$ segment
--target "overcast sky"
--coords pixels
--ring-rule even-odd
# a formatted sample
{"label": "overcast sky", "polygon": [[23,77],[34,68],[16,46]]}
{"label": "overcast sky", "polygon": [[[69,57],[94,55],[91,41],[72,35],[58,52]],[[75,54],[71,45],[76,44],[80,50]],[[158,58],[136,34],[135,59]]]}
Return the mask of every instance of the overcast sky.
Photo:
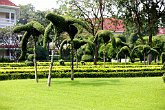
{"label": "overcast sky", "polygon": [[22,4],[20,5],[25,5],[30,3],[34,6],[36,10],[41,10],[41,11],[50,9],[54,8],[58,8],[58,6],[56,2],[57,1],[59,0],[9,0],[12,2],[17,5]]}

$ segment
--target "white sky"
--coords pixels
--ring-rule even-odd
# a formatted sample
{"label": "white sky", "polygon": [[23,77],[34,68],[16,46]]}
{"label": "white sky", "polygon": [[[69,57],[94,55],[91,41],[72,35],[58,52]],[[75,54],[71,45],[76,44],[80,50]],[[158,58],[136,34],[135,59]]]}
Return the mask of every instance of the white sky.
{"label": "white sky", "polygon": [[56,1],[60,1],[58,0],[9,0],[12,2],[17,5],[22,4],[20,5],[25,5],[31,3],[35,8],[35,10],[41,10],[41,11],[50,9],[54,8],[58,8],[58,6],[56,2]]}

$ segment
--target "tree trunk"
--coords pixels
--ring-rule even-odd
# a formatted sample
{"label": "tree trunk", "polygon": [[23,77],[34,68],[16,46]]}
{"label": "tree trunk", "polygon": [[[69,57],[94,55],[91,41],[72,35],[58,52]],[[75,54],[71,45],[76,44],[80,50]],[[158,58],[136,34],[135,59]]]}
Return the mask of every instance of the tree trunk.
{"label": "tree trunk", "polygon": [[76,68],[78,68],[78,58],[77,49],[76,52]]}
{"label": "tree trunk", "polygon": [[148,64],[150,65],[152,61],[152,54],[150,52],[148,55]]}
{"label": "tree trunk", "polygon": [[126,53],[125,56],[125,62],[126,64],[127,57]]}
{"label": "tree trunk", "polygon": [[106,47],[104,43],[103,55],[104,67],[105,69],[106,58],[105,47]]}
{"label": "tree trunk", "polygon": [[104,21],[103,16],[103,12],[104,8],[103,5],[103,1],[101,0],[99,0],[99,4],[100,12],[101,26],[101,30],[103,30],[103,19]]}
{"label": "tree trunk", "polygon": [[[97,57],[98,57],[98,44],[97,43],[95,43],[95,50],[94,50],[94,65],[97,65]],[[97,42],[97,41],[96,41]]]}
{"label": "tree trunk", "polygon": [[73,39],[71,42],[71,80],[74,80],[74,66],[73,62],[74,58],[73,47],[74,49],[73,43]]}
{"label": "tree trunk", "polygon": [[38,83],[37,72],[37,67],[36,54],[36,40],[34,43],[34,51],[33,49],[34,53],[34,57],[33,62],[34,60],[34,65],[35,77],[36,82]]}
{"label": "tree trunk", "polygon": [[53,64],[54,60],[53,59],[54,54],[54,50],[50,51],[52,52],[51,61],[49,69],[48,80],[49,81],[47,82],[49,87],[51,84],[51,77]]}
{"label": "tree trunk", "polygon": [[144,65],[146,65],[146,54],[144,52]]}
{"label": "tree trunk", "polygon": [[[152,49],[152,32],[151,28],[148,29],[150,29],[149,42],[148,40],[149,44],[149,45]],[[152,61],[152,56],[151,51],[148,55],[148,64],[150,65]]]}

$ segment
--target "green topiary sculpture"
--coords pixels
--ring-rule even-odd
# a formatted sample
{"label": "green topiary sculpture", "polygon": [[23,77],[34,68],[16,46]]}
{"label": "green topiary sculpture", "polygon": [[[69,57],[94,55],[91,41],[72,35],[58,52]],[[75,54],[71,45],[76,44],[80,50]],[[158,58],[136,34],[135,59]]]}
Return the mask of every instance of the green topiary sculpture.
{"label": "green topiary sculpture", "polygon": [[[53,25],[54,30],[55,32],[55,36],[53,41],[55,41],[57,36],[59,36],[61,33],[66,32],[69,34],[71,41],[71,57],[72,55],[71,62],[72,62],[71,65],[72,65],[71,68],[71,80],[74,80],[73,62],[73,40],[75,35],[77,34],[78,30],[76,26],[76,25],[80,25],[85,28],[88,29],[88,28],[87,24],[83,22],[80,20],[64,16],[61,16],[53,13],[49,13],[46,15],[46,19],[48,19]],[[48,82],[48,86],[50,86],[51,78],[51,69],[53,65],[53,60],[51,60],[50,71],[49,70]],[[48,35],[43,36],[45,37],[44,40],[44,46],[46,46]],[[48,29],[51,28],[51,25],[48,25],[50,26],[46,29],[50,30]],[[45,31],[48,33],[50,31]]]}
{"label": "green topiary sculpture", "polygon": [[21,57],[20,55],[19,60],[25,60],[25,58],[27,51],[27,46],[28,40],[30,37],[31,36],[33,37],[34,41],[34,62],[35,76],[36,82],[38,82],[37,73],[37,68],[36,53],[36,43],[38,39],[39,35],[43,34],[44,32],[44,26],[43,26],[39,23],[36,21],[32,21],[30,22],[25,25],[15,27],[14,30],[15,33],[19,33],[23,31],[25,31],[24,35],[21,41],[21,50],[22,48],[21,53]]}

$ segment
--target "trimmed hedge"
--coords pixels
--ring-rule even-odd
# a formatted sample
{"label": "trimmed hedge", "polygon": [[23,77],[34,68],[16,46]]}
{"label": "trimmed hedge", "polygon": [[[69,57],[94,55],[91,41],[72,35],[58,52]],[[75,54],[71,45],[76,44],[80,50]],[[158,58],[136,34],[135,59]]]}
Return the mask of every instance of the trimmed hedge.
{"label": "trimmed hedge", "polygon": [[[103,78],[120,77],[149,77],[162,76],[164,72],[160,71],[161,72],[151,71],[146,71],[148,72],[142,71],[138,71],[140,72],[132,72],[134,73],[130,72],[75,72],[75,78]],[[5,80],[22,79],[34,79],[34,73],[17,73],[15,74],[0,74],[0,80]],[[70,72],[56,72],[54,71],[52,75],[52,78],[69,78],[71,76]],[[48,76],[47,72],[42,74],[38,74],[38,78],[47,78]]]}

